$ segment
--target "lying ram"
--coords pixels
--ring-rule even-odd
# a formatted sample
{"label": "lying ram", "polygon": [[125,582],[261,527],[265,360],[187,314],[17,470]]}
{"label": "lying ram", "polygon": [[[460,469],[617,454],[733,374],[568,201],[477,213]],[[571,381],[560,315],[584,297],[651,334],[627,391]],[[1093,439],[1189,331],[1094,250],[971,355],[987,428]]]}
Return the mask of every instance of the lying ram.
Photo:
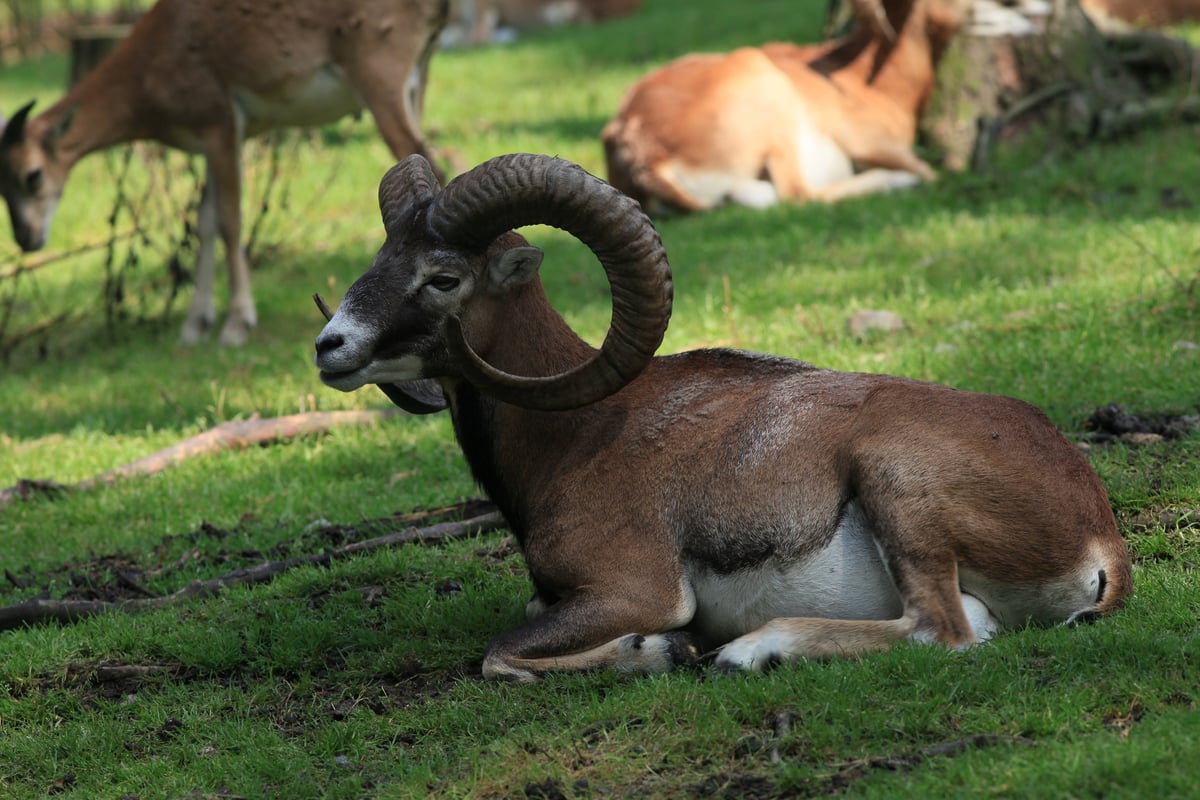
{"label": "lying ram", "polygon": [[[369,271],[354,283],[317,340],[315,361],[323,383],[344,391],[379,383],[396,404],[420,414],[450,408],[459,443],[476,479],[502,510],[523,550],[536,592],[524,623],[491,641],[482,667],[486,677],[532,680],[545,671],[607,667],[636,672],[666,671],[714,649],[719,667],[755,669],[780,659],[862,653],[912,639],[962,648],[1010,627],[1082,621],[1119,607],[1132,589],[1130,562],[1102,485],[1085,460],[1038,410],[1020,401],[887,376],[837,372],[778,357],[726,350],[702,350],[654,358],[671,314],[672,280],[659,236],[636,202],[571,163],[541,156],[513,155],[495,159],[455,179],[442,191],[424,158],[412,155],[386,174],[378,191],[387,238]],[[555,225],[575,235],[596,253],[613,288],[612,326],[598,352],[579,339],[547,301],[538,273],[543,254],[510,229],[536,223]]]}

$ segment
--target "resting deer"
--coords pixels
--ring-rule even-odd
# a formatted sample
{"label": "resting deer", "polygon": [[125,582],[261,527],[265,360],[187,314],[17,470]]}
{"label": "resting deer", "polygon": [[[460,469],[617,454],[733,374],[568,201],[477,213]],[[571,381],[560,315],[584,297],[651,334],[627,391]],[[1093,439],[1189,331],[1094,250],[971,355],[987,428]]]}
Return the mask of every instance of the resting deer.
{"label": "resting deer", "polygon": [[5,123],[0,118],[0,191],[7,202],[16,241],[25,252],[42,248],[69,173],[79,159],[93,152],[134,140],[153,140],[206,157],[206,183],[198,215],[199,246],[195,272],[196,290],[181,334],[186,343],[201,340],[214,325],[215,240],[219,230],[228,258],[230,301],[220,341],[228,345],[242,345],[258,321],[241,236],[241,146],[244,139],[277,127],[322,125],[366,107],[395,157],[427,152],[419,126],[428,67],[446,12],[446,0],[299,0],[295,2],[230,2],[226,0],[159,0],[105,60],[44,113],[31,117],[32,101]]}
{"label": "resting deer", "polygon": [[741,48],[727,54],[696,54],[683,57],[645,76],[626,93],[615,116],[602,132],[610,182],[655,213],[667,210],[701,211],[728,202],[762,208],[780,201],[834,200],[907,187],[935,178],[934,169],[912,151],[919,118],[933,90],[937,59],[962,21],[964,0],[852,0],[858,25],[849,36],[830,42],[805,46],[783,43]]}
{"label": "resting deer", "polygon": [[[1103,487],[1083,457],[1037,409],[1018,400],[881,375],[834,372],[784,358],[729,350],[702,350],[655,358],[672,308],[672,277],[659,236],[636,202],[567,161],[515,154],[495,159],[455,179],[443,191],[425,159],[414,155],[387,172],[378,190],[387,240],[316,340],[316,363],[323,383],[346,392],[375,382],[400,406],[417,414],[450,409],[458,440],[475,478],[503,512],[525,555],[535,591],[524,623],[492,640],[483,663],[484,676],[529,681],[548,671],[607,667],[636,672],[666,671],[716,647],[718,667],[756,669],[780,659],[859,654],[917,640],[959,649],[1020,625],[1074,623],[1120,607],[1132,588],[1130,561]],[[537,223],[559,226],[595,251],[612,287],[612,325],[598,353],[580,339],[549,304],[538,275],[543,254],[510,229]]]}

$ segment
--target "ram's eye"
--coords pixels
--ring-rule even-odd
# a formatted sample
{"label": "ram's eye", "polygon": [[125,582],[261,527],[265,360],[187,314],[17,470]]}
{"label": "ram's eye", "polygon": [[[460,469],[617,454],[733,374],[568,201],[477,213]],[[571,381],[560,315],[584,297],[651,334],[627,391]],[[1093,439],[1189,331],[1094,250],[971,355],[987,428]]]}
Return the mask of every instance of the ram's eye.
{"label": "ram's eye", "polygon": [[428,284],[438,291],[447,292],[452,290],[459,286],[460,282],[459,278],[449,275],[436,275],[429,280]]}
{"label": "ram's eye", "polygon": [[25,180],[26,190],[31,194],[35,194],[42,188],[44,176],[42,169],[38,168],[31,171],[26,175]]}

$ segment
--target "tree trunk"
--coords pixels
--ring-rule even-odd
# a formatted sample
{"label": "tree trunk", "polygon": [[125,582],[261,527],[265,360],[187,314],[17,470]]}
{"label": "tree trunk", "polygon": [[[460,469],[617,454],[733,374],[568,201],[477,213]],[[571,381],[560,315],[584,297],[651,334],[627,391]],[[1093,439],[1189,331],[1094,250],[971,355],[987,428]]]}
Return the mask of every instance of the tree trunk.
{"label": "tree trunk", "polygon": [[967,29],[952,42],[939,66],[938,81],[931,104],[922,121],[922,140],[942,154],[942,164],[949,169],[987,169],[993,149],[1000,143],[1019,139],[1035,128],[1048,140],[1074,146],[1092,139],[1108,139],[1146,125],[1197,117],[1197,98],[1185,93],[1200,64],[1195,51],[1184,42],[1150,31],[1100,32],[1075,0],[1053,0],[1051,14],[1035,24],[1039,30],[1023,36],[989,36]]}

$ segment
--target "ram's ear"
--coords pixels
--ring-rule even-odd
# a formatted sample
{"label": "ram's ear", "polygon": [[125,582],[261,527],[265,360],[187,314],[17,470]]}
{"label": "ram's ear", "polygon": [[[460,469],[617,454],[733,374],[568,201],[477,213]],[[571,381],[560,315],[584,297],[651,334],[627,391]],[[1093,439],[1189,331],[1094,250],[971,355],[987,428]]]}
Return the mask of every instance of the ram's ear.
{"label": "ram's ear", "polygon": [[489,261],[487,268],[489,284],[492,288],[499,290],[507,290],[529,282],[536,276],[544,257],[543,250],[532,246],[518,246],[503,251]]}

